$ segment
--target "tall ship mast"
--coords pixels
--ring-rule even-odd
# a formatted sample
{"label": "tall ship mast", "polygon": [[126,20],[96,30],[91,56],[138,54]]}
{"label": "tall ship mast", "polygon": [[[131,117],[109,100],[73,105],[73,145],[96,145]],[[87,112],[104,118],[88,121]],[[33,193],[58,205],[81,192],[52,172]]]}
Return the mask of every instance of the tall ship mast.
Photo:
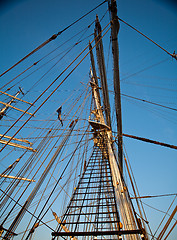
{"label": "tall ship mast", "polygon": [[[172,76],[174,76],[177,57],[175,51],[170,52],[131,24],[119,17],[116,0],[110,0],[101,2],[65,26],[16,62],[0,73],[0,78],[2,82],[0,89],[1,100],[0,121],[1,125],[0,140],[2,169],[0,175],[0,207],[1,211],[0,234],[1,239],[30,240],[34,239],[97,240],[111,240],[116,239],[131,240],[170,239],[175,240],[176,228],[176,214],[177,210],[176,201],[177,194],[174,187],[159,184],[154,188],[155,175],[159,177],[158,173],[154,174],[155,168],[160,172],[161,161],[156,157],[156,148],[163,152],[167,170],[168,168],[166,153],[174,163],[177,148],[177,144],[154,137],[134,133],[135,124],[129,131],[125,123],[131,123],[135,117],[135,108],[127,108],[123,98],[136,102],[144,107],[136,116],[144,118],[144,108],[154,112],[154,107],[170,113],[168,117],[177,112],[177,108],[173,105],[142,98],[133,95],[137,83],[131,83],[133,87],[127,87],[127,92],[123,93],[122,82],[160,64],[170,65]],[[123,25],[133,31],[148,44],[163,52],[168,60],[164,60],[122,77],[121,63],[121,46],[120,36]],[[152,207],[149,201],[161,198],[169,199],[164,201],[166,209],[162,211],[160,206]],[[152,131],[147,129],[148,120],[145,125],[140,124],[140,129],[145,133]],[[163,181],[165,177],[175,179],[171,174],[162,173],[159,181]],[[148,153],[144,153],[144,144],[151,147]],[[158,211],[161,215],[155,222],[156,215],[150,211]],[[174,98],[175,89],[167,89]],[[153,191],[145,193],[146,186]],[[130,119],[126,118],[128,110],[130,111]],[[136,180],[135,173],[138,177],[139,188]],[[77,26],[82,22],[82,28]],[[132,91],[132,96],[128,91]],[[156,93],[152,90],[152,95]],[[164,91],[161,85],[160,89]]]}

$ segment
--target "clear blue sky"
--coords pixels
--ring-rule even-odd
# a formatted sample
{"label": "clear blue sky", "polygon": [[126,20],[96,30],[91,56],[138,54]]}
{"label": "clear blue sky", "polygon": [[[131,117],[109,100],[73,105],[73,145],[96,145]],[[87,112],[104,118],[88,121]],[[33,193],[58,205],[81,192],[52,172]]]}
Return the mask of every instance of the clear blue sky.
{"label": "clear blue sky", "polygon": [[[78,18],[99,4],[99,0],[82,1],[82,0],[69,1],[45,0],[20,0],[18,1],[1,1],[0,6],[0,73],[1,73],[11,66],[47,39],[70,24]],[[121,93],[150,101],[177,109],[177,61],[170,56],[121,22],[119,39],[120,57]],[[125,138],[124,142],[141,195],[151,195],[171,193],[176,193],[177,187],[177,151]],[[145,0],[118,0],[118,16],[145,34],[171,53],[177,50],[177,5],[175,1]],[[122,109],[123,131],[125,133],[148,138],[174,145],[177,145],[177,111],[169,110],[127,98],[122,96]],[[107,8],[107,4],[103,4],[99,9],[57,38],[56,43],[52,43],[53,48],[64,42],[70,37],[93,21],[97,12],[101,19]],[[74,75],[72,80],[65,84],[65,89],[79,87],[80,81],[87,83],[90,64],[88,58],[81,66],[78,72]],[[174,197],[166,197],[162,198],[146,199],[144,202],[165,212]],[[149,208],[145,206],[150,224],[152,220],[152,229],[155,230],[163,215],[163,214]],[[49,108],[50,113],[55,114],[56,109],[64,100],[61,95],[61,101],[56,102],[56,95],[44,109],[46,114]],[[2,78],[0,86],[4,84],[16,74],[20,71],[20,66]],[[23,83],[22,88],[26,91],[30,88],[31,80],[33,84],[40,75],[36,75],[36,79],[34,78]],[[38,90],[41,91],[49,84],[47,79],[38,86]],[[36,57],[26,61],[27,67],[42,55],[36,53]],[[111,71],[111,66],[109,66],[108,74],[109,88],[111,91],[112,87],[111,73],[109,76],[109,71]],[[66,65],[77,53],[76,49],[65,61]],[[27,100],[34,99],[38,94],[36,89],[32,94],[32,96],[28,95]],[[53,72],[49,81],[51,81],[57,76],[58,72]],[[109,45],[109,35],[105,40],[104,44],[105,48]],[[177,235],[177,230],[175,230],[170,239],[175,240]],[[108,20],[108,14],[103,21],[103,27]],[[47,53],[48,45],[44,50],[44,54]],[[106,60],[109,52],[105,50]],[[113,57],[110,54],[109,63]],[[40,113],[39,118],[45,117]],[[17,91],[15,87],[11,93]]]}

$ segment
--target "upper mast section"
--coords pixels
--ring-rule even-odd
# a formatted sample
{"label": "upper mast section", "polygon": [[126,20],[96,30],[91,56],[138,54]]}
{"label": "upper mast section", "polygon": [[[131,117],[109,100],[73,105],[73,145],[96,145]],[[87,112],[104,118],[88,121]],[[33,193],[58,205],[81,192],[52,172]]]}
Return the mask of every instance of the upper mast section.
{"label": "upper mast section", "polygon": [[116,116],[117,122],[118,142],[118,156],[119,166],[122,173],[123,173],[123,149],[122,130],[122,120],[121,105],[120,88],[120,84],[119,65],[119,56],[118,41],[117,37],[119,30],[120,25],[119,24],[117,13],[117,7],[116,0],[112,0],[108,2],[112,20],[111,30],[112,44],[112,51],[114,63],[113,70],[114,68],[114,86],[115,102]]}
{"label": "upper mast section", "polygon": [[95,36],[96,49],[97,61],[100,75],[101,89],[102,89],[103,101],[104,110],[106,118],[106,122],[109,127],[111,127],[110,105],[108,88],[107,81],[106,71],[104,55],[103,48],[102,36],[101,32],[102,32],[101,26],[99,21],[98,16],[96,16],[95,27],[94,38]]}

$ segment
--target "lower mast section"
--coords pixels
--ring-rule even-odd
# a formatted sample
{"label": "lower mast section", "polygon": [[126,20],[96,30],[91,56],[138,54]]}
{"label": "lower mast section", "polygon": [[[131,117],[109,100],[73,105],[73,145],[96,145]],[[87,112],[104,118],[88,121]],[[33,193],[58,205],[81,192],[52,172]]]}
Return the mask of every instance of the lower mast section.
{"label": "lower mast section", "polygon": [[[134,240],[147,239],[145,236],[145,232],[140,223],[140,219],[137,219],[134,209],[129,196],[128,190],[126,186],[117,163],[112,147],[112,132],[109,126],[106,125],[104,119],[101,105],[99,99],[100,98],[98,88],[93,77],[91,83],[91,85],[93,98],[95,103],[95,108],[92,112],[95,116],[95,121],[89,121],[92,128],[94,139],[94,145],[93,152],[85,168],[81,178],[75,190],[67,208],[56,231],[52,233],[52,240],[54,240],[59,236],[64,238],[66,237],[80,240],[83,239],[95,239],[99,240],[104,239],[119,239]],[[65,226],[68,231],[64,231],[62,226]]]}

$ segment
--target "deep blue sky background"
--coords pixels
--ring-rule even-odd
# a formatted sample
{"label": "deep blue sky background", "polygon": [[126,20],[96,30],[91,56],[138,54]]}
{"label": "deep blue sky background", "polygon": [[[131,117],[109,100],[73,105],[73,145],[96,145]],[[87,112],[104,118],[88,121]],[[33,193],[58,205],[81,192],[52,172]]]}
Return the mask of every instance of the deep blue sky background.
{"label": "deep blue sky background", "polygon": [[[0,1],[0,72],[4,71],[44,41],[68,25],[100,3],[99,0],[82,1],[82,0],[69,1],[45,0],[21,0],[17,1]],[[177,108],[177,61],[122,23],[119,35],[120,61],[121,87],[122,93],[144,99],[174,108]],[[177,188],[177,151],[129,139],[124,140],[126,149],[128,153],[141,195],[152,195],[170,193],[175,193]],[[177,53],[177,5],[175,1],[155,0],[118,0],[118,16],[147,35],[172,54],[175,49]],[[129,134],[140,136],[172,144],[177,146],[177,115],[176,111],[168,110],[132,100],[122,97],[123,132]],[[107,8],[106,3],[80,23],[74,27],[58,40],[62,42],[84,25],[90,23],[97,13],[101,19]],[[145,200],[144,202],[165,212],[173,198],[167,197]],[[163,214],[151,209],[147,207],[149,221],[152,223],[154,231]],[[86,62],[77,74],[78,78],[88,73],[90,65]],[[175,230],[170,239],[175,240],[177,235]],[[8,80],[8,76],[2,80],[3,83]],[[111,76],[108,78],[111,90]],[[30,82],[26,82],[23,87],[27,87]],[[71,88],[75,87],[76,83],[72,83]],[[105,46],[109,43],[106,39]],[[51,111],[55,112],[56,107]]]}

